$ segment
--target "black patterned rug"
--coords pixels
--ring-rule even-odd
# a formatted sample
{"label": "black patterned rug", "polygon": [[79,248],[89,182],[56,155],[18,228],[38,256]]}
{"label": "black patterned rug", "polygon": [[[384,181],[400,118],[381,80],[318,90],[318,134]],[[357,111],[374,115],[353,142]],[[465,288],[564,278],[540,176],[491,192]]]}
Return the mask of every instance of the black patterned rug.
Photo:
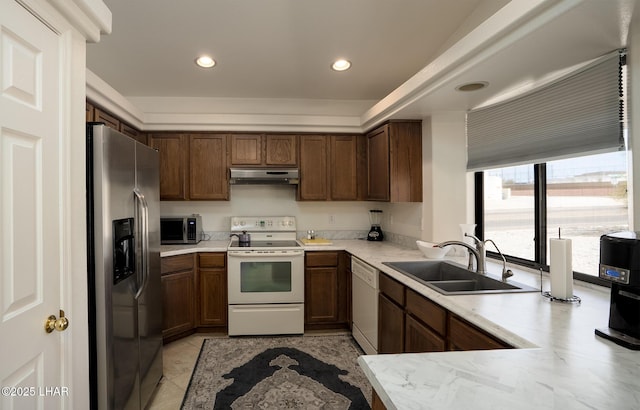
{"label": "black patterned rug", "polygon": [[205,339],[182,404],[182,410],[203,409],[370,409],[371,386],[357,363],[357,357],[363,354],[350,335],[334,336],[262,337],[224,338]]}

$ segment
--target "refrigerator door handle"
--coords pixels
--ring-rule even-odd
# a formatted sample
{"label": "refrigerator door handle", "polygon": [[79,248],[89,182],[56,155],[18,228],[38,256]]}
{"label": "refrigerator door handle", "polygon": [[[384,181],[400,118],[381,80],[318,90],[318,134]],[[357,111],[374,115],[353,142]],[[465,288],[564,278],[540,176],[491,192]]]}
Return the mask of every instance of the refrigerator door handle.
{"label": "refrigerator door handle", "polygon": [[136,187],[133,192],[136,198],[137,208],[137,212],[139,219],[139,229],[141,244],[141,262],[142,280],[134,299],[138,299],[143,292],[148,282],[149,270],[148,253],[149,249],[148,212],[148,205],[144,196]]}

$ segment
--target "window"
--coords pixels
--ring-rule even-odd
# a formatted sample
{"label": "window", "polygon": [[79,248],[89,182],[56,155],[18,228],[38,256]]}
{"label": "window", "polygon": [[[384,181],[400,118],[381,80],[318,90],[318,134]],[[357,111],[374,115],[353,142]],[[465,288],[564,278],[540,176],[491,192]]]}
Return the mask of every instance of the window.
{"label": "window", "polygon": [[559,228],[562,232],[562,236],[572,240],[573,266],[574,271],[594,276],[598,276],[599,250],[599,242],[600,236],[607,233],[629,229],[629,218],[627,194],[627,168],[625,151],[548,162],[546,176],[547,202],[547,238],[557,237]]}
{"label": "window", "polygon": [[[597,282],[599,258],[599,237],[607,233],[629,229],[629,220],[627,182],[627,161],[626,152],[622,151],[547,162],[543,164],[506,167],[482,172],[482,188],[476,191],[482,198],[482,209],[477,209],[477,220],[482,221],[479,230],[483,237],[493,239],[510,260],[542,267],[549,267],[548,238],[557,237],[560,228],[562,237],[572,239],[573,268],[577,278]],[[536,241],[536,231],[541,238]]]}
{"label": "window", "polygon": [[535,224],[534,169],[533,164],[489,170],[484,173],[484,236],[495,241],[498,245],[503,254],[527,260],[534,260],[535,254],[534,244],[535,230]]}

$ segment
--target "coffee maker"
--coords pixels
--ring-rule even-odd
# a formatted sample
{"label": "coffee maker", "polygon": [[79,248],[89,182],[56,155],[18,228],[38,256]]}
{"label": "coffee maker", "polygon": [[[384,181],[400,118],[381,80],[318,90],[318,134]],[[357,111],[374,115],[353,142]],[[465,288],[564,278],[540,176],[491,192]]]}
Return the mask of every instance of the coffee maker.
{"label": "coffee maker", "polygon": [[595,330],[596,335],[606,338],[620,345],[633,350],[640,350],[640,232],[619,232],[600,236],[600,254],[599,277],[612,282],[610,306],[609,328],[600,328]]}

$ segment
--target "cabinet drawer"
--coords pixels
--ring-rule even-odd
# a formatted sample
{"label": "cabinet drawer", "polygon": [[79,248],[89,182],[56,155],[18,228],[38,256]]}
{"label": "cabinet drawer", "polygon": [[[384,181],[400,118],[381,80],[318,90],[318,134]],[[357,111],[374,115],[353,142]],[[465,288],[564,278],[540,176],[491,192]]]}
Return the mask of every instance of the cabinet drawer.
{"label": "cabinet drawer", "polygon": [[443,336],[446,334],[446,323],[447,311],[440,306],[414,291],[409,289],[406,296],[407,299],[406,306],[407,311],[427,325],[440,335]]}
{"label": "cabinet drawer", "polygon": [[403,307],[405,306],[405,286],[384,274],[379,274],[379,290],[396,303]]}
{"label": "cabinet drawer", "polygon": [[306,262],[306,267],[334,267],[338,265],[338,253],[329,251],[321,251],[317,252],[305,252]]}
{"label": "cabinet drawer", "polygon": [[194,268],[194,254],[184,254],[186,255],[181,255],[165,257],[161,258],[161,273],[162,275],[180,271],[191,270]]}
{"label": "cabinet drawer", "polygon": [[452,314],[449,318],[449,345],[450,350],[486,350],[493,349],[512,348],[509,345],[495,338],[474,326],[464,321],[460,318]]}
{"label": "cabinet drawer", "polygon": [[198,264],[200,268],[225,268],[225,253],[201,253],[197,255],[199,259]]}

